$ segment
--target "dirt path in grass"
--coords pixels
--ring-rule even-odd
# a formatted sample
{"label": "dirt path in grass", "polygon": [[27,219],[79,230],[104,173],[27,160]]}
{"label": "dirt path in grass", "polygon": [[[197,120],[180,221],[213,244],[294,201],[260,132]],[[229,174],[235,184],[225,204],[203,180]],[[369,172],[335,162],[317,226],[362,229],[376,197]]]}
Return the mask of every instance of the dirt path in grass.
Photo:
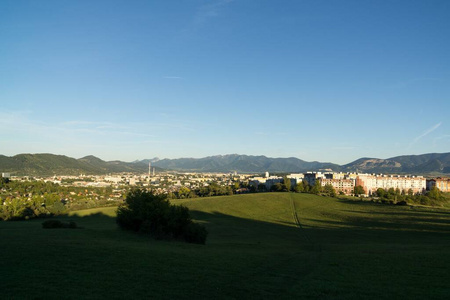
{"label": "dirt path in grass", "polygon": [[313,238],[307,230],[303,227],[299,217],[297,211],[294,199],[293,194],[290,194],[290,202],[293,219],[298,228],[302,237],[305,241],[310,251],[315,253],[314,259],[311,263],[310,268],[309,268],[303,272],[303,277],[310,273],[319,265],[322,258],[322,253],[323,253],[321,244]]}
{"label": "dirt path in grass", "polygon": [[[246,291],[255,290],[255,287],[259,286],[258,292],[253,295],[254,298],[270,298],[276,295],[286,298],[289,295],[295,295],[295,290],[304,279],[320,267],[322,258],[322,248],[320,243],[303,227],[297,211],[295,201],[293,195],[290,195],[285,203],[287,209],[284,213],[291,214],[298,233],[298,238],[293,240],[294,245],[298,250],[288,253],[280,249],[280,254],[270,261],[255,268],[249,272],[244,272],[238,276],[233,277],[228,284],[230,286],[240,286],[241,292]],[[236,296],[234,292],[228,294],[232,299]]]}

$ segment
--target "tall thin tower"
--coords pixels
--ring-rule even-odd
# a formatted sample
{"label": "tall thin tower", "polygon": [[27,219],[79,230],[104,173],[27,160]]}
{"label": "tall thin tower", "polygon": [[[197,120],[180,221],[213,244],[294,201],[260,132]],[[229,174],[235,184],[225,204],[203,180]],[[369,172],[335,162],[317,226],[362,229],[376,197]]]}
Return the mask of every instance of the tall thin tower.
{"label": "tall thin tower", "polygon": [[148,175],[151,176],[151,162],[149,162],[149,166]]}

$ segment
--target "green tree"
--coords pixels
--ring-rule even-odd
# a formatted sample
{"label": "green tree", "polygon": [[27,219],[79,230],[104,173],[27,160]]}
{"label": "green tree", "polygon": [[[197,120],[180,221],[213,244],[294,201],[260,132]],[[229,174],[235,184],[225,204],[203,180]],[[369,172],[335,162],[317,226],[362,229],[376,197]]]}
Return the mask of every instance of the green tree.
{"label": "green tree", "polygon": [[180,187],[180,188],[177,193],[178,194],[178,198],[182,199],[186,198],[190,198],[189,197],[191,190],[188,188],[184,186]]}
{"label": "green tree", "polygon": [[283,180],[286,190],[289,191],[291,190],[291,182],[289,177],[288,179],[286,175]]}
{"label": "green tree", "polygon": [[303,182],[299,182],[299,184],[298,182],[294,188],[294,191],[298,193],[300,193],[304,192],[305,188],[304,190],[304,186]]}
{"label": "green tree", "polygon": [[321,181],[316,179],[315,182],[310,191],[312,194],[316,194],[316,195],[320,193],[321,193],[322,190]]}
{"label": "green tree", "polygon": [[357,196],[364,195],[365,193],[364,188],[360,185],[358,185],[354,187],[354,194]]}
{"label": "green tree", "polygon": [[125,204],[118,208],[116,221],[119,226],[124,229],[148,234],[157,239],[168,238],[183,239],[188,242],[205,244],[207,233],[205,226],[199,224],[193,223],[187,207],[171,205],[165,195],[156,195],[151,192],[136,189],[129,192],[125,200]]}
{"label": "green tree", "polygon": [[323,188],[323,193],[328,196],[332,197],[336,197],[337,193],[336,195],[336,190],[334,188],[331,184],[326,184]]}
{"label": "green tree", "polygon": [[258,192],[266,192],[267,190],[267,188],[265,184],[261,183],[259,184],[258,185],[258,189],[257,187]]}
{"label": "green tree", "polygon": [[276,183],[274,184],[270,187],[270,191],[275,192],[281,192],[286,190],[286,186],[284,184],[280,183]]}
{"label": "green tree", "polygon": [[7,185],[10,181],[9,178],[5,178],[1,176],[0,177],[0,189]]}
{"label": "green tree", "polygon": [[434,185],[426,194],[426,196],[434,200],[442,200],[444,198],[442,192],[435,186]]}
{"label": "green tree", "polygon": [[412,189],[410,188],[407,193],[408,196],[410,197],[414,196],[414,193]]}
{"label": "green tree", "polygon": [[378,188],[376,192],[377,196],[381,198],[385,198],[387,193],[383,188]]}
{"label": "green tree", "polygon": [[303,185],[304,192],[308,193],[309,191],[310,193],[311,188],[310,184],[305,180],[302,181]]}

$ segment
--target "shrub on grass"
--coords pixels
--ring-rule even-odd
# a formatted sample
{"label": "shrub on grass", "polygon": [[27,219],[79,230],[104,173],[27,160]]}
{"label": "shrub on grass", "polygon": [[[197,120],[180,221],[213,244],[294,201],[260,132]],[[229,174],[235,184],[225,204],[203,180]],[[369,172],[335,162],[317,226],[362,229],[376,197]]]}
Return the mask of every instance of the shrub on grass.
{"label": "shrub on grass", "polygon": [[151,235],[153,237],[157,239],[180,239],[192,243],[199,243],[204,244],[207,236],[207,230],[203,225],[194,223],[190,216],[188,208],[181,206],[171,205],[166,195],[156,195],[151,192],[136,189],[129,192],[125,200],[125,204],[118,208],[116,221],[119,226],[124,229]]}
{"label": "shrub on grass", "polygon": [[46,229],[61,228],[63,226],[61,221],[57,220],[47,220],[42,223],[42,227]]}
{"label": "shrub on grass", "polygon": [[205,244],[207,235],[208,233],[206,229],[203,225],[196,223],[190,223],[187,227],[184,236],[186,242],[191,243],[201,244]]}
{"label": "shrub on grass", "polygon": [[73,229],[77,228],[77,224],[75,222],[71,221],[70,221],[67,223],[65,223],[59,220],[47,220],[42,223],[42,227],[45,229],[65,228],[67,228]]}

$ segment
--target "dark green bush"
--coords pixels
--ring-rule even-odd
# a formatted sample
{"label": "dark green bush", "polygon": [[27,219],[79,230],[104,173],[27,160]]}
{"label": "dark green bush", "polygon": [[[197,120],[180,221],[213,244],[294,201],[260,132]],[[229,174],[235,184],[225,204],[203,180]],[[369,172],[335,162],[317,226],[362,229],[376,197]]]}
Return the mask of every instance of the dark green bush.
{"label": "dark green bush", "polygon": [[70,221],[67,223],[65,223],[59,220],[47,220],[42,223],[42,227],[45,229],[65,228],[67,228],[73,229],[77,228],[77,224],[75,222],[71,221]]}
{"label": "dark green bush", "polygon": [[202,224],[195,223],[191,223],[187,226],[186,231],[184,237],[186,241],[186,242],[191,243],[201,244],[205,244],[207,235],[208,233],[206,229]]}
{"label": "dark green bush", "polygon": [[68,228],[74,229],[77,228],[77,224],[75,223],[76,222],[70,221],[68,225]]}
{"label": "dark green bush", "polygon": [[46,229],[61,228],[63,227],[63,223],[61,221],[57,220],[47,220],[42,223],[42,227]]}
{"label": "dark green bush", "polygon": [[153,237],[157,239],[180,239],[192,243],[199,243],[204,244],[206,240],[207,232],[206,228],[202,225],[193,223],[188,208],[181,206],[171,205],[166,195],[156,195],[150,192],[136,189],[129,192],[125,200],[125,204],[118,208],[116,221],[119,226],[124,229],[151,235]]}

